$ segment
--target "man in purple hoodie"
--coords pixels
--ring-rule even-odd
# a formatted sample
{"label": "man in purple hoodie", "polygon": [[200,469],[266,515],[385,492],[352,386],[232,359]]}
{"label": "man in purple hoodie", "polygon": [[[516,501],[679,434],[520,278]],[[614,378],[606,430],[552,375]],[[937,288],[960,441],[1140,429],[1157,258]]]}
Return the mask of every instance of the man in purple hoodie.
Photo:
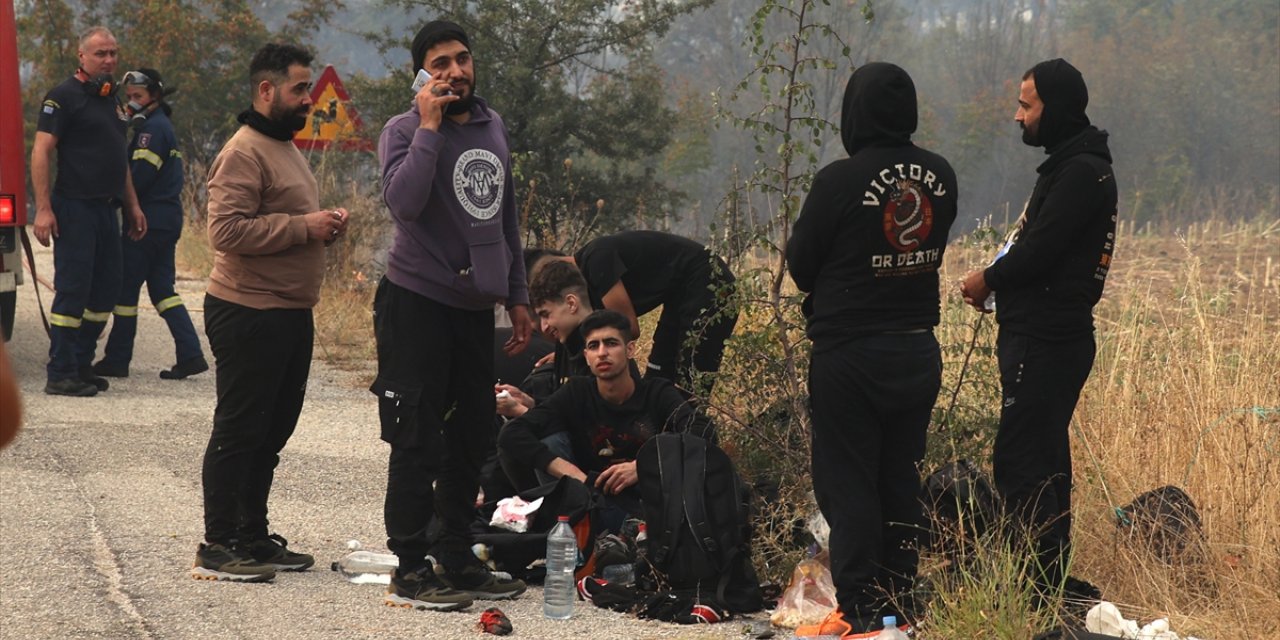
{"label": "man in purple hoodie", "polygon": [[[514,329],[504,349],[509,355],[521,352],[530,339],[531,323],[505,126],[500,116],[475,94],[475,74],[468,37],[458,24],[435,20],[421,29],[412,43],[413,69],[429,72],[430,80],[417,92],[408,111],[391,119],[384,127],[378,145],[384,197],[397,231],[374,303],[374,326],[378,355],[378,375],[370,390],[378,396],[382,439],[391,445],[384,515],[389,547],[400,561],[387,592],[387,604],[421,609],[456,610],[469,606],[473,599],[513,598],[526,590],[523,582],[495,577],[471,552],[470,528],[481,466],[496,446],[492,306],[504,301]],[[433,516],[439,519],[438,534],[429,541],[427,531]]]}

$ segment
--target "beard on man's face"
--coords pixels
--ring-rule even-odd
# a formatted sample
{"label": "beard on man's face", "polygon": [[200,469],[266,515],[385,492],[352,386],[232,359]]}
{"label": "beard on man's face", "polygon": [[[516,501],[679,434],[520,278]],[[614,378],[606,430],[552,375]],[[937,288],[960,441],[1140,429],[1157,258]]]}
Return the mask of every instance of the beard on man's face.
{"label": "beard on man's face", "polygon": [[467,84],[465,94],[461,96],[459,100],[448,103],[445,107],[444,111],[445,115],[459,115],[469,112],[474,103],[475,93],[475,83],[474,78]]}
{"label": "beard on man's face", "polygon": [[1029,128],[1024,122],[1018,122],[1022,130],[1022,140],[1026,145],[1035,147],[1040,146],[1038,131],[1038,123]]}
{"label": "beard on man's face", "polygon": [[269,116],[270,119],[293,131],[299,131],[305,127],[307,116],[310,110],[310,105],[302,105],[292,110],[288,109],[278,101],[274,101],[271,106]]}

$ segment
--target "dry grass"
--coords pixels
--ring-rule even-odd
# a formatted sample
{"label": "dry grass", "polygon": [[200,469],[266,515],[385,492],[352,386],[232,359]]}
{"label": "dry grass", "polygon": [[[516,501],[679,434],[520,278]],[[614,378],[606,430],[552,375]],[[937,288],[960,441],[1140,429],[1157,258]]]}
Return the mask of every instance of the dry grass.
{"label": "dry grass", "polygon": [[[1174,236],[1121,239],[1116,260],[1121,267],[1099,312],[1099,359],[1076,414],[1073,435],[1076,465],[1078,572],[1103,585],[1107,596],[1142,617],[1169,616],[1182,633],[1220,634],[1220,621],[1227,620],[1247,638],[1260,638],[1280,628],[1280,279],[1274,271],[1280,259],[1280,224],[1271,221],[1249,225],[1205,224]],[[1110,512],[1143,491],[1167,484],[1180,485],[1194,498],[1203,518],[1208,548],[1202,563],[1167,566],[1119,542]]]}
{"label": "dry grass", "polygon": [[[1211,638],[1262,638],[1280,627],[1280,281],[1280,224],[1270,220],[1249,224],[1204,223],[1182,231],[1136,235],[1122,229],[1108,290],[1097,310],[1099,355],[1073,421],[1075,574],[1093,582],[1131,618],[1170,617],[1175,631]],[[1117,527],[1113,508],[1127,504],[1139,493],[1168,484],[1184,487],[1199,507],[1207,540],[1202,558],[1168,565],[1141,547],[1128,544]],[[953,282],[990,254],[958,245],[949,252],[946,280]],[[980,365],[994,339],[994,331],[981,331],[978,339]],[[948,334],[945,323],[939,337],[950,346],[964,335]],[[962,395],[984,395],[981,386],[962,390]]]}

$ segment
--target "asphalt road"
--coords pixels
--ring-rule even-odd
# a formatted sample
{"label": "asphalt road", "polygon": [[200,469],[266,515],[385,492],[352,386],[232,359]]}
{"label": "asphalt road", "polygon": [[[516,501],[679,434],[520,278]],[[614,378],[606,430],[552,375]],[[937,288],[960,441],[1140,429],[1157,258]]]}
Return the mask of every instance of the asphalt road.
{"label": "asphalt road", "polygon": [[[43,638],[253,638],[481,638],[474,626],[485,603],[459,613],[418,612],[382,606],[382,586],[349,584],[328,566],[345,553],[348,539],[360,539],[368,549],[383,547],[382,511],[387,447],[379,440],[374,398],[355,375],[313,363],[305,406],[296,433],[283,452],[270,502],[272,529],[289,539],[290,547],[316,555],[318,565],[305,573],[280,573],[274,583],[254,585],[192,580],[189,573],[202,532],[200,465],[211,426],[215,394],[213,370],[183,381],[160,380],[157,372],[174,364],[173,343],[163,322],[148,304],[140,305],[139,336],[129,379],[112,379],[110,390],[91,399],[48,396],[43,393],[48,344],[40,324],[31,278],[20,289],[14,339],[7,345],[26,405],[24,429],[12,446],[0,454],[0,637],[28,640]],[[516,601],[498,604],[513,621],[516,638],[743,638],[744,624],[732,622],[706,627],[687,627],[642,621],[579,603],[573,620],[562,622],[542,618],[540,589],[532,589]],[[201,309],[204,281],[179,281],[179,288],[204,341]],[[36,255],[42,277],[51,281],[51,252],[41,248]],[[41,290],[47,310],[52,292]]]}

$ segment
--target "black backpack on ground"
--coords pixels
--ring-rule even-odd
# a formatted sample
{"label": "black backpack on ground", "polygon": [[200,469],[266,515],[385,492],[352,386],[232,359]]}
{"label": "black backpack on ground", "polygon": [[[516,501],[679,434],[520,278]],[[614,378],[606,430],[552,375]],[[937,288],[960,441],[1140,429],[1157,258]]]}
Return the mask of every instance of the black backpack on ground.
{"label": "black backpack on ground", "polygon": [[1129,536],[1130,542],[1141,548],[1147,549],[1159,559],[1168,564],[1183,562],[1197,562],[1203,559],[1204,535],[1200,516],[1194,502],[1186,492],[1177,486],[1169,485],[1139,494],[1130,504],[1117,510],[1117,526]]}
{"label": "black backpack on ground", "polygon": [[651,438],[640,449],[637,456],[638,485],[644,506],[647,536],[645,557],[656,587],[661,591],[693,593],[696,599],[712,599],[731,613],[758,612],[764,605],[758,577],[751,562],[750,492],[742,482],[727,454],[717,446],[688,433],[662,433]]}

